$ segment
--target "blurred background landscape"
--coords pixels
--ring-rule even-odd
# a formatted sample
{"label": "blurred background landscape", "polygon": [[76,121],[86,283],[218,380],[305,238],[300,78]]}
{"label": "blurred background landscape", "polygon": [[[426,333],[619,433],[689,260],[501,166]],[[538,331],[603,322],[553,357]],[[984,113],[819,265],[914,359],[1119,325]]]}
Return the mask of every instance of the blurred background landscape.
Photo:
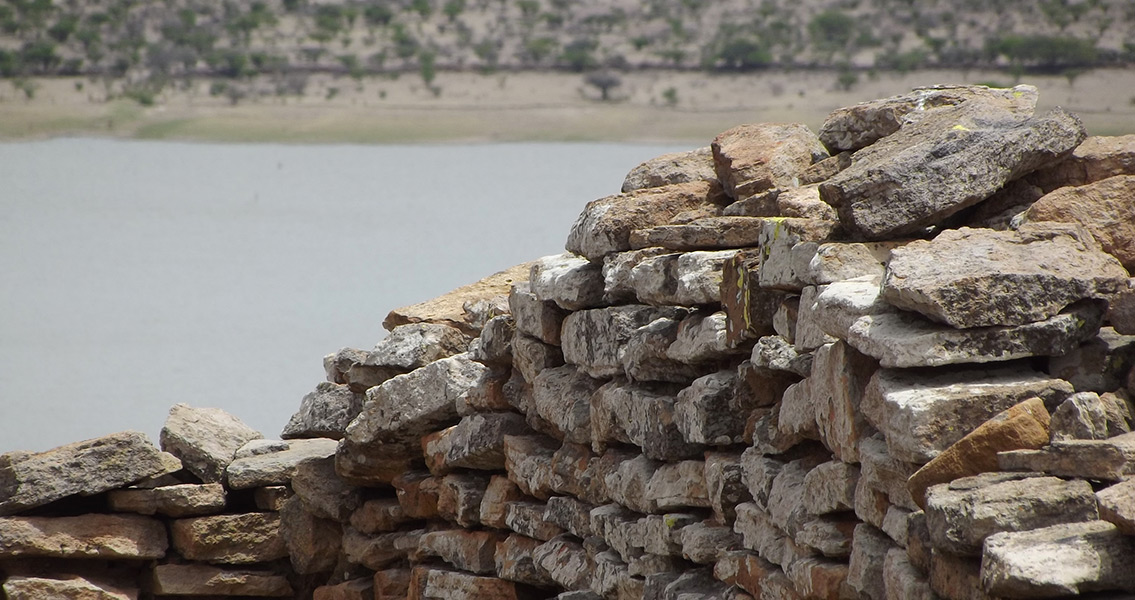
{"label": "blurred background landscape", "polygon": [[703,144],[719,130],[748,120],[802,121],[816,127],[833,108],[934,83],[1034,84],[1041,88],[1041,102],[1078,111],[1094,133],[1135,132],[1135,5],[1128,0],[258,0],[4,0],[0,10],[0,136],[11,138],[82,132],[113,136],[236,140],[383,142],[481,140],[698,140]]}

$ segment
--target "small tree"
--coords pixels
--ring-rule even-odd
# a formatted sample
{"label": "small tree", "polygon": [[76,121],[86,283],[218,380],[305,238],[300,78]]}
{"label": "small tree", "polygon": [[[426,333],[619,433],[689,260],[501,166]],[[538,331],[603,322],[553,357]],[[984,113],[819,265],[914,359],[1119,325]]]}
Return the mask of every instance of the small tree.
{"label": "small tree", "polygon": [[621,85],[621,79],[617,74],[607,71],[596,71],[585,76],[586,83],[599,89],[601,94],[601,100],[606,101],[610,100],[610,90]]}

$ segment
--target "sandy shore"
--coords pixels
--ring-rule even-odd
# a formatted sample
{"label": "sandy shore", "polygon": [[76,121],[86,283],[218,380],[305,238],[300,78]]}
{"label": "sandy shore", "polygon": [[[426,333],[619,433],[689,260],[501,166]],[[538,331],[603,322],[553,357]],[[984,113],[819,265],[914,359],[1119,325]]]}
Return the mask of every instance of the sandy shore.
{"label": "sandy shore", "polygon": [[[716,133],[740,123],[763,121],[799,121],[817,129],[830,110],[858,102],[905,92],[914,87],[943,83],[1014,83],[1007,74],[994,72],[926,71],[908,74],[861,75],[851,90],[838,89],[834,72],[763,73],[746,75],[712,75],[684,72],[643,72],[622,75],[622,84],[613,90],[611,102],[598,102],[598,90],[585,84],[581,75],[553,73],[440,73],[434,83],[436,94],[414,73],[393,79],[311,76],[303,96],[251,95],[234,104],[223,95],[211,95],[208,81],[199,81],[185,89],[163,91],[155,105],[146,108],[129,99],[108,100],[104,83],[83,78],[35,79],[33,99],[11,82],[0,87],[0,140],[14,140],[77,135],[151,139],[339,143],[384,143],[480,141],[662,141],[705,145]],[[1061,105],[1079,114],[1093,135],[1135,134],[1135,70],[1096,70],[1070,80],[1061,76],[1023,78],[1020,82],[1038,86],[1042,110]]]}

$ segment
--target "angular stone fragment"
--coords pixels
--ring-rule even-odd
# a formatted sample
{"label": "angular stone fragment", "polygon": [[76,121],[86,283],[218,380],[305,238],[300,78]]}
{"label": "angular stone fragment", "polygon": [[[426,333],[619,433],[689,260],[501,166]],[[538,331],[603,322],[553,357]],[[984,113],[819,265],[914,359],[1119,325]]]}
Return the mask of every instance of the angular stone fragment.
{"label": "angular stone fragment", "polygon": [[93,559],[117,559],[134,560],[157,559],[164,556],[168,545],[165,528],[160,521],[143,516],[89,514],[69,517],[0,517],[0,559],[28,557],[47,557]]}
{"label": "angular stone fragment", "polygon": [[426,533],[423,529],[393,532],[369,536],[348,527],[344,529],[341,549],[347,561],[360,565],[372,570],[380,570],[405,559],[417,550],[420,537]]}
{"label": "angular stone fragment", "polygon": [[746,416],[754,407],[749,396],[737,393],[738,379],[735,371],[720,371],[699,378],[678,393],[673,409],[674,422],[685,441],[695,444],[727,445],[743,441]]}
{"label": "angular stone fragment", "polygon": [[290,597],[294,594],[286,576],[263,571],[224,569],[206,565],[194,564],[164,564],[153,567],[153,592],[157,595],[221,596]]}
{"label": "angular stone fragment", "polygon": [[958,328],[1022,325],[1051,318],[1081,299],[1101,297],[1119,290],[1126,282],[1128,274],[1122,266],[1071,227],[1039,223],[1021,227],[1017,232],[965,228],[945,231],[931,241],[915,241],[893,251],[882,286],[883,298],[895,307],[920,313],[931,319]]}
{"label": "angular stone fragment", "polygon": [[40,453],[11,453],[0,455],[0,515],[12,514],[49,503],[71,495],[92,495],[136,482],[145,478],[178,470],[177,461],[160,451],[140,432],[128,431],[59,447]]}
{"label": "angular stone fragment", "polygon": [[556,585],[546,571],[536,565],[533,555],[536,549],[541,545],[541,541],[515,534],[513,534],[497,544],[494,557],[496,575],[502,579],[543,588],[550,588]]}
{"label": "angular stone fragment", "polygon": [[258,488],[253,491],[253,502],[258,510],[268,512],[277,512],[281,510],[284,504],[289,498],[293,496],[293,492],[286,486],[267,486]]}
{"label": "angular stone fragment", "polygon": [[568,590],[585,590],[590,588],[591,576],[588,557],[582,545],[571,540],[569,536],[560,536],[539,546],[533,553],[533,561],[541,568],[548,573],[552,580],[562,587]]}
{"label": "angular stone fragment", "polygon": [[696,523],[682,529],[680,535],[683,558],[698,564],[714,564],[725,552],[741,549],[741,537],[733,531],[732,527],[708,525],[704,523]]}
{"label": "angular stone fragment", "polygon": [[655,247],[610,254],[604,257],[603,264],[603,272],[605,284],[605,296],[608,302],[613,305],[638,302],[635,293],[632,276],[633,268],[646,259],[672,252],[663,248]]}
{"label": "angular stone fragment", "polygon": [[500,532],[456,530],[429,531],[419,538],[418,552],[428,556],[436,556],[453,566],[461,570],[479,574],[490,574],[495,572],[496,566],[494,557],[497,543],[505,539],[505,535]]}
{"label": "angular stone fragment", "polygon": [[95,577],[85,577],[77,575],[64,575],[48,577],[14,575],[7,578],[0,589],[5,593],[8,600],[49,600],[63,598],[70,600],[137,600],[139,591],[135,586],[122,585],[115,582],[102,581]]}
{"label": "angular stone fragment", "polygon": [[338,446],[337,440],[319,438],[273,442],[251,449],[247,456],[242,456],[238,453],[238,458],[230,463],[226,470],[226,479],[229,487],[233,489],[244,489],[262,486],[288,484],[295,472],[296,466],[304,460],[334,457]]}
{"label": "angular stone fragment", "polygon": [[179,554],[190,560],[226,564],[245,564],[271,561],[287,556],[287,549],[279,535],[280,515],[273,513],[248,513],[236,515],[219,515],[175,520],[170,525],[172,546]]}
{"label": "angular stone fragment", "polygon": [[686,314],[684,310],[671,307],[657,307],[642,305],[627,305],[607,308],[580,311],[573,313],[564,320],[562,342],[564,358],[570,364],[578,366],[591,377],[600,378],[610,377],[624,372],[621,358],[624,346],[637,329],[661,318],[679,319]]}
{"label": "angular stone fragment", "polygon": [[718,217],[705,217],[681,224],[656,226],[646,229],[635,230],[631,233],[630,242],[633,248],[660,247],[676,251],[710,250],[748,247],[757,246],[763,226],[763,219],[746,216],[720,216]]}
{"label": "angular stone fragment", "polygon": [[833,239],[839,232],[839,222],[819,219],[783,217],[766,219],[760,240],[762,255],[760,266],[759,282],[761,287],[790,291],[798,291],[806,285],[804,279],[810,269],[810,258],[820,243]]}
{"label": "angular stone fragment", "polygon": [[786,569],[786,573],[793,582],[796,588],[804,597],[813,598],[840,598],[842,590],[846,587],[849,573],[849,566],[845,563],[819,558],[804,558],[794,562]]}
{"label": "angular stone fragment", "polygon": [[809,306],[802,295],[800,318],[798,322],[798,330],[807,327],[813,327],[835,338],[848,339],[850,329],[861,317],[881,315],[898,311],[881,297],[881,280],[871,275],[866,275],[850,279],[836,282],[817,288],[805,288],[805,292],[811,289],[816,289],[813,303]]}
{"label": "angular stone fragment", "polygon": [[855,528],[852,551],[849,562],[848,583],[854,590],[874,600],[881,600],[885,598],[883,571],[887,553],[896,547],[894,543],[882,532],[868,524],[860,524]]}
{"label": "angular stone fragment", "polygon": [[563,533],[563,529],[553,523],[545,520],[546,507],[545,503],[526,501],[511,501],[506,506],[505,524],[507,528],[517,533],[527,537],[543,541],[547,541]]}
{"label": "angular stone fragment", "polygon": [[674,217],[683,212],[722,204],[725,198],[721,187],[715,182],[698,181],[645,189],[602,198],[589,203],[573,225],[565,247],[568,251],[592,260],[601,259],[606,253],[630,250],[630,233],[634,230],[669,223]]}
{"label": "angular stone fragment", "polygon": [[1098,301],[1087,300],[1072,305],[1059,314],[1046,320],[1013,327],[987,327],[959,330],[936,324],[911,313],[895,313],[861,317],[853,323],[848,332],[846,341],[858,350],[879,360],[883,367],[916,367],[1005,361],[1032,356],[1055,356],[1065,354],[1096,334],[1102,321],[1103,305]]}
{"label": "angular stone fragment", "polygon": [[760,266],[762,252],[758,249],[739,251],[723,264],[720,293],[722,307],[726,314],[726,339],[730,346],[738,346],[746,340],[754,339],[774,333],[773,322],[775,314],[787,294],[782,292],[760,287]]}
{"label": "angular stone fragment", "polygon": [[931,588],[930,584],[925,575],[912,565],[905,551],[900,548],[890,549],[885,557],[882,575],[886,592],[886,600],[933,600],[937,598]]}
{"label": "angular stone fragment", "polygon": [[1131,536],[1135,535],[1135,479],[1129,479],[1096,492],[1096,497],[1101,519],[1113,523],[1124,535]]}
{"label": "angular stone fragment", "polygon": [[851,463],[858,462],[858,441],[874,432],[860,408],[865,388],[877,368],[876,362],[841,341],[823,346],[815,351],[810,381],[810,390],[814,400],[815,418],[820,439],[836,458]]}
{"label": "angular stone fragment", "polygon": [[219,481],[228,465],[233,459],[236,450],[249,441],[262,438],[261,434],[247,426],[237,418],[219,409],[194,407],[179,403],[171,408],[160,435],[162,449],[180,458],[187,469],[206,483]]}
{"label": "angular stone fragment", "polygon": [[388,445],[384,444],[360,445],[353,444],[346,440],[341,440],[335,452],[335,469],[338,476],[351,485],[362,486],[388,485],[401,474],[417,466],[418,457],[413,455],[405,445]]}
{"label": "angular stone fragment", "polygon": [[324,356],[324,366],[328,382],[348,386],[353,392],[360,393],[392,377],[405,372],[400,368],[372,365],[367,365],[366,362],[369,352],[363,350],[351,348],[342,348],[338,352]]}
{"label": "angular stone fragment", "polygon": [[811,515],[823,515],[831,513],[853,510],[855,490],[860,476],[859,468],[841,461],[834,460],[819,465],[807,472],[804,478],[800,501],[804,509]]}
{"label": "angular stone fragment", "polygon": [[1135,474],[1135,433],[1127,433],[1104,440],[1071,440],[1053,441],[1050,445],[1038,450],[1020,450],[1003,452],[998,455],[998,463],[1001,470],[1022,471],[1038,471],[1061,477],[1073,477],[1109,481],[1119,481]]}
{"label": "angular stone fragment", "polygon": [[483,525],[499,529],[508,529],[506,520],[508,504],[514,501],[522,500],[528,497],[519,488],[504,475],[492,475],[481,501],[478,520]]}
{"label": "angular stone fragment", "polygon": [[1019,85],[1009,89],[990,88],[983,86],[939,86],[916,88],[910,93],[861,103],[838,109],[828,115],[819,132],[819,138],[830,151],[856,150],[867,146],[897,131],[907,122],[915,122],[934,109],[971,102],[988,104],[1001,107],[1023,116],[1032,115],[1038,98],[1037,88],[1027,85]]}
{"label": "angular stone fragment", "polygon": [[814,133],[802,124],[780,124],[764,123],[738,126],[719,134],[711,145],[717,175],[729,196],[736,200],[742,200],[754,194],[773,188],[783,189],[799,185],[802,174],[812,163],[827,157],[827,152]]}
{"label": "angular stone fragment", "polygon": [[847,558],[851,555],[853,531],[859,522],[853,519],[838,519],[834,517],[826,517],[811,520],[804,523],[799,527],[794,536],[794,540],[797,545],[802,547],[813,548],[825,557],[834,558]]}
{"label": "angular stone fragment", "polygon": [[572,311],[604,306],[604,280],[602,272],[602,262],[592,262],[587,259],[568,253],[540,258],[533,263],[529,284],[532,292],[542,302],[553,302],[563,309]]}
{"label": "angular stone fragment", "polygon": [[[1048,371],[1054,376],[1067,380],[1074,386],[1077,392],[1096,392],[1101,394],[1114,391],[1123,387],[1124,379],[1135,364],[1135,336],[1118,334],[1113,327],[1102,327],[1097,336],[1089,340],[1062,356],[1049,358]],[[1114,310],[1114,300],[1109,300],[1109,310]]]}
{"label": "angular stone fragment", "polygon": [[365,577],[344,582],[334,585],[326,585],[315,588],[313,592],[313,600],[371,600],[374,595],[374,583],[372,577]]}
{"label": "angular stone fragment", "polygon": [[723,264],[733,257],[737,250],[717,250],[713,251],[696,251],[674,254],[666,254],[644,259],[631,270],[631,278],[636,296],[640,302],[660,306],[694,306],[721,302],[721,288]]}
{"label": "angular stone fragment", "polygon": [[687,442],[675,423],[676,386],[640,384],[630,384],[617,379],[597,389],[591,397],[591,440],[594,450],[601,451],[609,441],[629,443],[639,446],[646,457],[658,460],[670,460],[700,456],[701,447]]}
{"label": "angular stone fragment", "polygon": [[305,509],[301,500],[293,495],[284,505],[280,511],[279,535],[283,542],[293,568],[299,574],[310,574],[329,571],[334,568],[339,558],[339,551],[342,544],[342,526],[333,520],[318,518]]}
{"label": "angular stone fragment", "polygon": [[707,146],[692,151],[665,154],[646,161],[631,170],[624,179],[621,189],[624,193],[646,188],[652,188],[673,184],[700,181],[715,181],[717,177],[714,167],[711,148]]}
{"label": "angular stone fragment", "polygon": [[464,352],[468,349],[470,338],[458,328],[445,324],[424,322],[397,326],[390,330],[389,334],[379,342],[369,354],[365,364],[370,365],[396,368],[406,372],[420,368],[432,362]]}
{"label": "angular stone fragment", "polygon": [[823,285],[863,277],[881,280],[885,272],[886,265],[890,258],[892,250],[902,244],[894,242],[869,242],[865,243],[829,243],[819,244],[806,269],[797,269],[802,280],[809,285]]}
{"label": "angular stone fragment", "polygon": [[777,215],[790,218],[797,218],[836,221],[838,217],[834,209],[820,198],[818,187],[814,185],[807,185],[799,188],[791,188],[781,191],[776,197]]}
{"label": "angular stone fragment", "polygon": [[710,313],[695,313],[681,321],[674,341],[666,351],[666,355],[674,361],[693,365],[719,363],[730,360],[734,356],[749,354],[748,348],[736,347],[729,343],[727,333],[727,315],[722,311]]}
{"label": "angular stone fragment", "polygon": [[814,357],[811,353],[802,353],[795,347],[779,336],[766,336],[759,339],[754,346],[751,355],[751,364],[756,368],[791,373],[797,376],[804,377],[810,376]]}
{"label": "angular stone fragment", "polygon": [[767,513],[752,503],[743,503],[737,506],[737,518],[733,529],[742,536],[745,548],[758,552],[760,556],[783,568],[785,568],[798,559],[814,555],[815,551],[810,548],[797,545],[792,536],[788,535],[775,524]]}
{"label": "angular stone fragment", "polygon": [[335,470],[335,457],[306,459],[297,465],[291,483],[296,495],[302,500],[306,508],[316,516],[341,522],[345,522],[362,502],[362,491],[339,477]]}
{"label": "angular stone fragment", "polygon": [[964,104],[958,107],[935,111],[869,151],[856,157],[851,166],[820,185],[821,197],[839,211],[841,223],[852,233],[867,239],[893,238],[939,222],[943,219],[990,196],[1007,182],[1052,163],[1070,153],[1086,136],[1082,123],[1074,115],[1058,109],[1043,116],[1021,120],[1007,111]]}
{"label": "angular stone fragment", "polygon": [[563,319],[569,313],[553,302],[540,300],[533,291],[529,282],[522,282],[513,286],[509,295],[509,304],[517,331],[536,338],[546,343],[556,345],[560,344],[560,335]]}
{"label": "angular stone fragment", "polygon": [[1049,417],[1041,398],[1033,397],[1002,411],[944,450],[910,477],[907,486],[915,503],[925,509],[925,491],[932,485],[947,483],[959,478],[998,470],[997,454],[1004,451],[1020,449],[1035,449],[1047,444],[1049,439]]}
{"label": "angular stone fragment", "polygon": [[562,366],[564,362],[562,350],[557,346],[545,343],[536,338],[517,332],[512,341],[512,361],[515,372],[526,382],[530,383],[535,381],[536,377],[545,369]]}
{"label": "angular stone fragment", "polygon": [[504,447],[506,460],[505,467],[509,477],[525,494],[541,499],[546,499],[551,495],[553,474],[550,464],[558,444],[552,439],[545,436],[505,436]]}
{"label": "angular stone fragment", "polygon": [[223,511],[226,501],[226,495],[223,486],[218,483],[196,485],[188,484],[167,486],[150,489],[133,488],[113,490],[107,496],[108,504],[111,509],[118,512],[131,512],[146,515],[160,514],[173,517],[180,517],[212,514]]}
{"label": "angular stone fragment", "polygon": [[1057,478],[1014,474],[987,473],[931,487],[927,493],[926,517],[932,542],[936,548],[958,555],[976,556],[980,554],[983,541],[992,534],[1009,531],[1024,531],[1052,525],[1097,520],[1098,514],[1092,487],[1084,480],[1065,481]]}
{"label": "angular stone fragment", "polygon": [[534,410],[543,419],[555,428],[557,434],[566,440],[579,443],[589,443],[591,434],[590,415],[590,398],[600,386],[601,382],[588,376],[586,372],[572,365],[543,370],[533,382]]}
{"label": "angular stone fragment", "polygon": [[441,478],[438,490],[438,515],[444,519],[454,522],[463,527],[472,527],[479,523],[480,510],[481,504],[490,480],[489,475],[478,473],[452,473]]}
{"label": "angular stone fragment", "polygon": [[1029,207],[1021,217],[1024,222],[1033,223],[1053,221],[1079,224],[1086,228],[1099,244],[1103,251],[1115,257],[1128,271],[1135,270],[1135,207],[1130,200],[1135,191],[1135,175],[1119,175],[1077,187],[1064,187],[1047,194]]}
{"label": "angular stone fragment", "polygon": [[346,427],[358,414],[362,407],[362,396],[356,393],[347,385],[339,385],[328,382],[323,382],[317,385],[316,390],[306,395],[301,402],[300,408],[291,418],[282,431],[281,439],[318,437],[323,438],[340,439]]}
{"label": "angular stone fragment", "polygon": [[466,395],[490,374],[488,367],[473,361],[465,354],[434,361],[422,368],[391,379],[367,391],[367,400],[361,413],[347,428],[345,439],[354,444],[364,445],[378,443],[418,445],[418,438],[457,419],[456,403],[460,397]]}
{"label": "angular stone fragment", "polygon": [[701,365],[692,365],[672,359],[668,356],[668,351],[678,338],[680,322],[674,319],[661,318],[635,330],[627,341],[620,359],[627,377],[633,381],[663,381],[679,383],[685,383],[701,375],[704,369]]}
{"label": "angular stone fragment", "polygon": [[887,369],[878,371],[869,383],[862,404],[863,412],[871,423],[886,436],[888,449],[898,459],[924,464],[999,412],[1032,397],[1039,397],[1047,405],[1055,405],[1072,392],[1071,386],[1064,381],[1048,378],[1044,374],[1011,367],[996,369],[954,369],[931,373],[919,373]]}
{"label": "angular stone fragment", "polygon": [[391,485],[395,488],[400,506],[407,517],[415,519],[430,519],[438,516],[437,507],[440,482],[439,478],[433,477],[426,472],[416,471],[407,471],[392,480]]}
{"label": "angular stone fragment", "polygon": [[499,315],[487,321],[479,338],[480,342],[475,353],[471,352],[473,360],[493,365],[506,365],[511,362],[512,350],[511,345],[516,329],[516,324],[513,315]]}
{"label": "angular stone fragment", "polygon": [[1046,193],[1067,186],[1081,186],[1116,176],[1135,174],[1135,134],[1121,136],[1090,136],[1074,150],[1072,154],[1056,164],[1037,171],[1025,178],[1039,187]]}
{"label": "angular stone fragment", "polygon": [[594,506],[570,496],[554,496],[549,498],[545,506],[544,520],[582,539],[593,535],[590,520],[590,513]]}
{"label": "angular stone fragment", "polygon": [[435,323],[447,325],[457,329],[471,338],[477,336],[482,324],[477,323],[478,319],[466,311],[466,305],[508,294],[511,287],[516,282],[527,281],[532,263],[524,263],[496,273],[474,283],[458,288],[436,298],[421,303],[392,310],[383,321],[383,327],[389,331],[399,326],[414,323]]}
{"label": "angular stone fragment", "polygon": [[1001,533],[990,536],[985,542],[981,571],[982,584],[991,594],[1010,597],[1045,598],[1061,597],[1094,591],[1113,590],[1135,591],[1135,577],[1130,569],[1131,559],[1135,554],[1135,541],[1119,532],[1112,524],[1102,521],[1055,525],[1030,531]]}
{"label": "angular stone fragment", "polygon": [[463,418],[459,424],[424,437],[422,443],[427,465],[433,474],[442,475],[455,468],[465,468],[487,470],[498,470],[504,468],[503,440],[505,435],[520,435],[529,431],[523,416],[513,413],[473,414]]}

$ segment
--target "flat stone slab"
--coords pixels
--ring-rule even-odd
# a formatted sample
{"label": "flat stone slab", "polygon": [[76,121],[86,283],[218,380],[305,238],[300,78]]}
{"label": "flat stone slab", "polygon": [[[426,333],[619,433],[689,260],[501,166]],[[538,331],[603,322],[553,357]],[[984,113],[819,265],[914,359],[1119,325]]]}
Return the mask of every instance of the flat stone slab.
{"label": "flat stone slab", "polygon": [[815,162],[827,157],[828,153],[816,135],[803,124],[760,123],[741,125],[730,129],[718,135],[711,145],[716,172],[727,193],[735,200],[742,200],[757,193],[774,188],[785,188],[797,186],[804,172]]}
{"label": "flat stone slab", "polygon": [[355,392],[347,385],[341,385],[329,382],[320,382],[314,391],[304,396],[299,408],[286,425],[281,433],[282,439],[319,437],[340,439],[346,427],[361,411],[363,396]]}
{"label": "flat stone slab", "polygon": [[180,517],[206,515],[221,512],[226,504],[226,494],[223,486],[217,482],[208,484],[187,484],[167,486],[148,489],[136,488],[114,490],[108,493],[108,503],[111,509],[118,512],[129,512],[147,515],[160,514],[173,517]]}
{"label": "flat stone slab", "polygon": [[165,556],[168,543],[165,527],[161,521],[143,516],[90,514],[70,517],[0,517],[0,558],[45,557],[90,559],[140,560],[157,559]]}
{"label": "flat stone slab", "polygon": [[[322,438],[313,438],[282,441],[266,441],[258,445],[255,441],[238,452],[239,457],[227,467],[226,476],[229,487],[236,489],[288,484],[294,474],[297,465],[304,460],[315,458],[324,458],[335,455],[339,441]],[[239,456],[246,448],[248,452],[246,456]]]}
{"label": "flat stone slab", "polygon": [[641,163],[627,174],[621,188],[624,193],[640,189],[658,187],[678,183],[685,183],[697,181],[717,181],[717,176],[714,167],[711,148],[707,146],[695,150],[664,154]]}
{"label": "flat stone slab", "polygon": [[230,564],[245,564],[269,562],[289,555],[280,534],[280,516],[276,513],[247,513],[234,515],[219,515],[176,520],[171,523],[170,530],[174,549],[186,559],[213,563]]}
{"label": "flat stone slab", "polygon": [[10,515],[73,495],[91,495],[122,487],[146,478],[179,470],[182,464],[173,457],[158,450],[142,432],[127,431],[63,446],[39,453],[11,453],[0,455],[0,515]]}
{"label": "flat stone slab", "polygon": [[636,248],[659,247],[679,251],[704,250],[738,248],[756,246],[759,242],[764,221],[759,218],[744,216],[704,217],[687,223],[671,225],[663,225],[633,231],[630,238],[632,247]]}
{"label": "flat stone slab", "polygon": [[249,441],[263,438],[262,434],[248,426],[238,418],[218,408],[194,407],[184,404],[177,404],[171,408],[160,435],[161,448],[181,459],[186,469],[206,483],[221,481],[227,466],[233,461],[235,452]]}
{"label": "flat stone slab", "polygon": [[61,575],[57,577],[22,576],[9,576],[1,588],[8,600],[47,600],[56,599],[79,600],[137,600],[139,593],[138,587],[131,587],[100,581],[96,578],[73,575],[67,576]]}
{"label": "flat stone slab", "polygon": [[392,310],[383,321],[383,327],[389,331],[399,326],[414,323],[437,323],[451,326],[470,336],[477,336],[481,327],[474,315],[469,314],[465,308],[466,304],[481,301],[488,301],[499,296],[507,296],[513,283],[527,281],[532,263],[523,263],[484,278],[478,281],[456,289],[436,298],[420,303]]}
{"label": "flat stone slab", "polygon": [[1064,187],[1047,194],[1029,207],[1021,218],[1027,222],[1044,222],[1049,221],[1082,224],[1101,246],[1103,251],[1114,256],[1129,270],[1135,270],[1135,208],[1130,199],[1135,193],[1135,175],[1119,175],[1077,187]]}
{"label": "flat stone slab", "polygon": [[166,564],[154,566],[153,575],[153,592],[157,595],[215,596],[290,597],[295,594],[286,576],[267,571],[229,569],[197,564]]}
{"label": "flat stone slab", "polygon": [[1021,471],[1036,471],[1058,476],[1114,481],[1125,479],[1135,474],[1135,433],[1129,433],[1102,440],[1057,440],[1038,450],[1017,450],[998,453],[998,463],[1002,470]]}

